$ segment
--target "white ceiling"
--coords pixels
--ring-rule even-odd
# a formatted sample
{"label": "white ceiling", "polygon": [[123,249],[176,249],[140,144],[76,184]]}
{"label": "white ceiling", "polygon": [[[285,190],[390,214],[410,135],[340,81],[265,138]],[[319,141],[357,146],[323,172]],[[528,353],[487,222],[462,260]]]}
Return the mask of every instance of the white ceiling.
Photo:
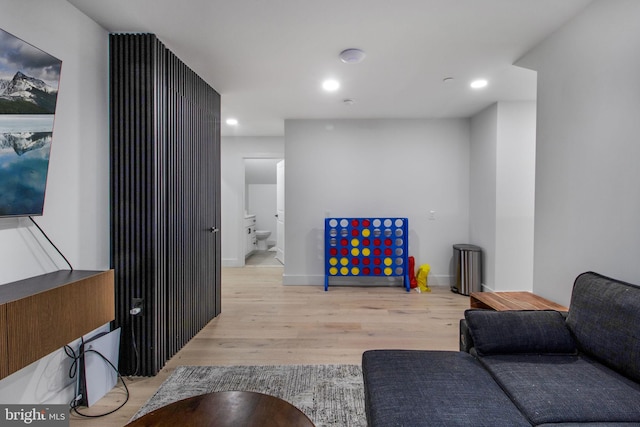
{"label": "white ceiling", "polygon": [[[511,65],[522,55],[581,11],[592,0],[184,0],[67,0],[110,32],[147,32],[156,34],[163,43],[222,95],[222,118],[235,117],[240,123],[234,128],[223,123],[222,135],[284,135],[284,119],[343,118],[424,118],[469,117],[495,101],[535,100],[536,82],[535,72]],[[362,48],[368,55],[361,64],[343,64],[337,56],[345,48]],[[321,82],[329,76],[341,81],[341,89],[332,93],[323,92]],[[469,81],[480,77],[490,81],[484,90],[470,90]],[[354,98],[355,105],[343,105],[344,98]],[[452,81],[443,83],[445,77],[454,77]]]}

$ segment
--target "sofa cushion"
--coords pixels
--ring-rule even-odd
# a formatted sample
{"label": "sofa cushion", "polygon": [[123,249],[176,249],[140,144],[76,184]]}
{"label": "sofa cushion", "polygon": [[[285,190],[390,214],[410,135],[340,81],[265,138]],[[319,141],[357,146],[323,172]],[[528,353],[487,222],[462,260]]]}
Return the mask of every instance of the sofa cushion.
{"label": "sofa cushion", "polygon": [[528,422],[477,360],[467,353],[447,351],[393,350],[370,350],[363,354],[362,363],[365,391],[365,408],[369,427],[416,426],[531,426]]}
{"label": "sofa cushion", "polygon": [[627,376],[640,382],[640,287],[603,276],[592,272],[580,274],[575,280],[571,299],[567,325],[574,334],[579,349]]}
{"label": "sofa cushion", "polygon": [[481,362],[488,370],[522,412],[535,425],[546,423],[612,423],[617,422],[640,423],[640,385],[586,356],[532,355],[494,355],[480,358]]}
{"label": "sofa cushion", "polygon": [[465,310],[465,317],[476,351],[478,355],[508,354],[572,354],[576,353],[576,347],[563,315],[555,311],[524,310],[520,311],[497,311],[478,309]]}

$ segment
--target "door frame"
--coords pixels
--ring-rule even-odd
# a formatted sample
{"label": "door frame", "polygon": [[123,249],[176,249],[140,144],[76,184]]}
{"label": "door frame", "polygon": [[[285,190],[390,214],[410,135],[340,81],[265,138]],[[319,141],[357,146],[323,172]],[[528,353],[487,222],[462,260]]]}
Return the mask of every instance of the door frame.
{"label": "door frame", "polygon": [[[286,217],[285,212],[286,203],[285,196],[285,177],[286,171],[284,158],[276,164],[276,187],[277,185],[276,194],[276,254],[275,258],[284,265],[285,263],[285,221]],[[282,201],[282,208],[280,211],[280,205]]]}
{"label": "door frame", "polygon": [[[258,159],[262,159],[285,160],[284,153],[282,155],[259,153],[246,153],[241,155],[242,163],[242,189],[240,214],[244,215],[245,202],[247,197],[246,190],[246,164],[245,160]],[[245,267],[244,246],[238,248],[238,253],[240,254],[239,261],[241,259],[240,266]],[[238,236],[244,236],[244,221],[239,221]]]}

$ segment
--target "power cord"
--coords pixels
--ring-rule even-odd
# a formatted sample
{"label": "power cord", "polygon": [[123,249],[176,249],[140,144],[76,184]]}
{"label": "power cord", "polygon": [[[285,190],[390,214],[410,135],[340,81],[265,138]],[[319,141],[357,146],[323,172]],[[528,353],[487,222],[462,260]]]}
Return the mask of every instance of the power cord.
{"label": "power cord", "polygon": [[131,330],[132,344],[135,356],[135,369],[134,373],[129,376],[134,376],[138,375],[140,362],[140,357],[138,349],[136,342],[133,319],[132,318],[130,323],[131,327]]}
{"label": "power cord", "polygon": [[[112,414],[120,409],[128,402],[130,395],[128,388],[123,378],[116,367],[111,362],[111,361],[98,351],[91,349],[79,351],[78,355],[69,345],[65,345],[64,349],[67,356],[73,359],[72,363],[69,370],[69,377],[74,378],[78,371],[79,360],[88,353],[94,353],[101,357],[105,361],[106,361],[117,374],[119,380],[121,381],[126,393],[126,397],[123,403],[116,408],[106,413],[93,415],[85,414],[78,411],[78,407],[79,407],[77,395],[70,403],[71,410],[81,417],[92,418],[97,418]],[[84,341],[83,338],[81,348],[84,348]]]}
{"label": "power cord", "polygon": [[71,271],[73,271],[74,270],[72,266],[68,260],[64,255],[52,241],[43,230],[35,221],[30,215],[29,218],[31,221],[38,229],[51,245],[60,255],[65,261],[68,265]]}

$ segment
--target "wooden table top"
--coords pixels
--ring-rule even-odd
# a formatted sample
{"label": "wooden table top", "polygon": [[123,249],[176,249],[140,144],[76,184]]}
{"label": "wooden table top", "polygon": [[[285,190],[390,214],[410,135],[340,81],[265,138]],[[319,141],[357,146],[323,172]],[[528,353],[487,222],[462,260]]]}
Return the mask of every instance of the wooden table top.
{"label": "wooden table top", "polygon": [[247,391],[226,391],[205,394],[178,401],[150,412],[128,424],[127,427],[139,427],[143,426],[166,427],[184,426],[199,427],[314,427],[310,419],[301,411],[289,403],[279,398],[260,393]]}
{"label": "wooden table top", "polygon": [[479,308],[490,309],[498,311],[515,310],[553,310],[567,312],[569,308],[553,302],[530,292],[475,292],[470,294],[470,304],[471,308]]}

